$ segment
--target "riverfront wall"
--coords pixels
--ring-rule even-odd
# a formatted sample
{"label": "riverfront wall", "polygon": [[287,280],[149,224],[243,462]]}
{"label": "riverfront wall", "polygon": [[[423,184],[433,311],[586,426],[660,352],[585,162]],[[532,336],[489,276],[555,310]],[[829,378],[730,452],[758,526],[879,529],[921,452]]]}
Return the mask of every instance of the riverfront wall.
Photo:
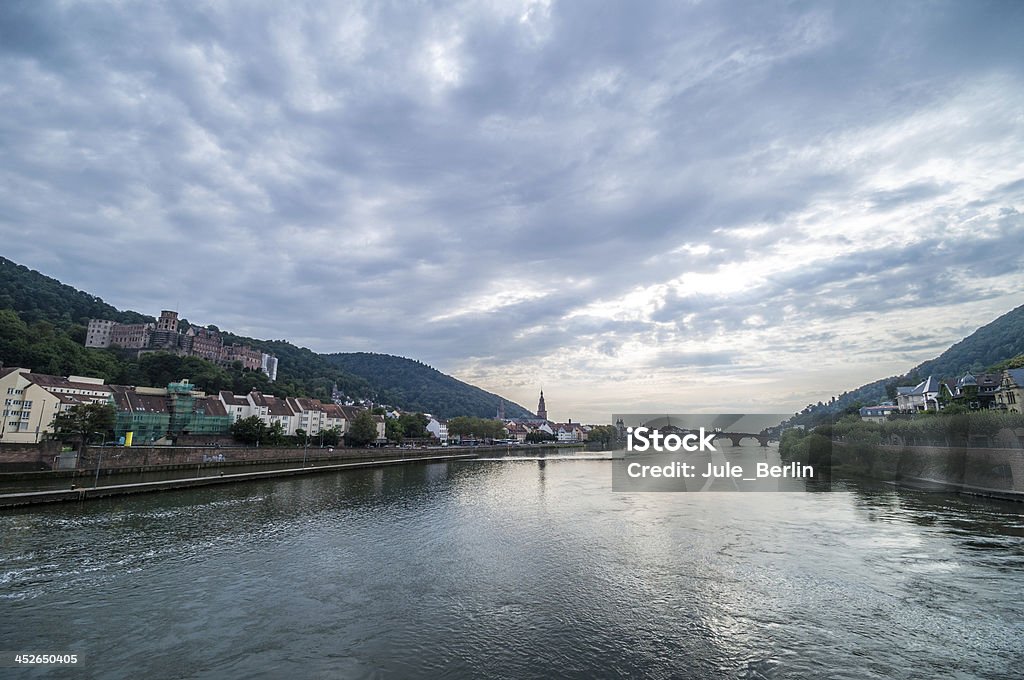
{"label": "riverfront wall", "polygon": [[273,447],[230,447],[199,446],[183,447],[156,446],[122,447],[89,447],[81,457],[73,452],[60,453],[58,446],[14,446],[5,444],[0,450],[0,461],[8,471],[33,470],[58,470],[58,456],[64,458],[68,467],[95,471],[98,466],[101,470],[130,469],[204,464],[212,462],[243,463],[260,463],[308,459],[312,460],[348,458],[357,459],[392,455],[408,457],[408,451],[396,449],[320,448]]}
{"label": "riverfront wall", "polygon": [[46,441],[39,444],[0,444],[0,470],[14,471],[48,469],[53,466],[53,462],[60,451],[60,444],[56,441]]}
{"label": "riverfront wall", "polygon": [[424,455],[411,458],[391,457],[351,462],[264,471],[250,471],[201,477],[184,477],[158,481],[88,487],[78,487],[74,485],[67,489],[0,494],[0,508],[59,502],[75,502],[108,497],[167,491],[196,487],[262,480],[300,475],[321,474],[375,467],[433,462],[443,462],[475,458],[475,453]]}
{"label": "riverfront wall", "polygon": [[920,488],[931,488],[1024,501],[1024,449],[1016,448],[911,446],[884,445],[867,446],[850,446],[837,442],[835,452],[839,454],[832,462],[840,462],[846,467],[874,478]]}
{"label": "riverfront wall", "polygon": [[[506,446],[494,446],[402,449],[390,447],[381,448],[259,447],[228,447],[206,446],[181,447],[159,446],[117,447],[89,447],[82,456],[66,452],[62,454],[54,441],[38,446],[21,446],[3,445],[0,449],[0,470],[7,472],[1,476],[9,480],[29,480],[34,478],[75,477],[95,474],[97,468],[105,475],[191,468],[228,467],[274,464],[299,464],[303,461],[314,462],[398,458],[416,458],[471,451],[477,453],[508,451]],[[578,446],[561,445],[553,448],[578,448]]]}

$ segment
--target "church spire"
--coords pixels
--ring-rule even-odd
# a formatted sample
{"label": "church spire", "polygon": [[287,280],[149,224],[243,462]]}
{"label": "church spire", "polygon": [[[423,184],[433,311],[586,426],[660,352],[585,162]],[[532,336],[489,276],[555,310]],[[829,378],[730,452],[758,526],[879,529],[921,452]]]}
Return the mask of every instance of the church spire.
{"label": "church spire", "polygon": [[547,413],[543,391],[541,390],[538,404],[537,413],[537,418],[543,420],[547,420]]}

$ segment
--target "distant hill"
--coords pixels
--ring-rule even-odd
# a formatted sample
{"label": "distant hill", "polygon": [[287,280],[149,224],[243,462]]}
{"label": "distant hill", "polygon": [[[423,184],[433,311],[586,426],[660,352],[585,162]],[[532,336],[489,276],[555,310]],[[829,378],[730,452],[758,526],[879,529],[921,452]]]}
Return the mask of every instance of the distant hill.
{"label": "distant hill", "polygon": [[[156,354],[135,361],[122,352],[84,348],[85,326],[90,318],[103,318],[125,323],[153,322],[155,318],[131,311],[121,311],[98,298],[0,256],[0,360],[6,366],[22,366],[41,373],[95,375],[113,383],[157,386],[186,376],[209,393],[223,388],[239,392],[254,388],[280,396],[312,396],[327,400],[334,385],[354,399],[370,399],[406,410],[428,412],[444,417],[463,415],[494,417],[501,398],[415,361],[389,355],[360,353],[322,355],[282,340],[262,340],[221,332],[226,343],[243,343],[279,357],[278,381],[270,384],[261,374],[220,367],[198,358]],[[528,414],[520,405],[506,401],[506,414],[512,417]]]}
{"label": "distant hill", "polygon": [[1010,360],[1024,353],[1024,305],[1001,316],[950,347],[937,357],[923,362],[906,373],[869,383],[841,395],[833,402],[810,406],[793,421],[799,423],[812,423],[823,416],[841,412],[847,408],[857,404],[870,405],[891,397],[893,387],[900,385],[914,385],[931,375],[941,379],[958,377],[967,372],[979,373],[999,368]]}
{"label": "distant hill", "polygon": [[[445,417],[457,415],[472,415],[480,417],[494,417],[499,405],[500,397],[446,375],[419,361],[391,355],[359,352],[355,353],[341,353],[322,355],[330,364],[348,373],[361,377],[373,386],[380,401],[396,404],[407,404],[409,409],[425,411]],[[533,416],[525,407],[505,400],[505,415],[510,418]]]}
{"label": "distant hill", "polygon": [[922,363],[910,372],[924,378],[932,374],[941,377],[959,376],[968,371],[980,372],[1024,352],[1024,304],[982,327],[963,340],[953,345],[936,358]]}
{"label": "distant hill", "polygon": [[153,317],[130,311],[123,312],[106,303],[100,298],[81,291],[0,256],[0,309],[12,309],[27,323],[43,320],[52,323],[68,323],[87,324],[90,318],[107,318],[123,323],[141,323],[154,321]]}

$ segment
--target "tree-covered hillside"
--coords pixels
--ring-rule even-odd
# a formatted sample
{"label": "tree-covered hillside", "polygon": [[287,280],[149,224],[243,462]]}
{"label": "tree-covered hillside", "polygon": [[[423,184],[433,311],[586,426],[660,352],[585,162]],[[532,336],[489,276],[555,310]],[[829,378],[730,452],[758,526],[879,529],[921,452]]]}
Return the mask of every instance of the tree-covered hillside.
{"label": "tree-covered hillside", "polygon": [[[208,393],[227,389],[241,394],[255,388],[278,396],[308,396],[329,400],[334,384],[348,396],[357,399],[370,399],[406,410],[431,412],[443,416],[469,415],[493,418],[500,397],[462,382],[415,361],[387,355],[369,354],[321,355],[282,340],[265,341],[221,332],[226,344],[241,343],[279,357],[278,381],[272,383],[260,372],[243,371],[239,366],[222,366],[197,358],[164,353],[148,354],[139,359],[124,351],[83,347],[89,318],[104,318],[126,323],[148,322],[155,319],[135,312],[122,312],[102,300],[0,256],[0,363],[47,374],[96,376],[114,384],[158,386],[186,378]],[[507,401],[506,412],[509,416],[525,416],[525,409]]]}
{"label": "tree-covered hillside", "polygon": [[858,405],[869,405],[893,398],[897,385],[915,385],[929,376],[934,376],[940,379],[961,377],[966,372],[980,373],[1015,366],[1018,362],[1014,359],[1024,352],[1024,305],[1001,316],[950,347],[937,357],[923,362],[904,374],[872,382],[840,395],[834,402],[830,401],[808,406],[793,422],[811,424]]}
{"label": "tree-covered hillside", "polygon": [[[487,418],[494,417],[499,405],[500,397],[446,375],[418,361],[390,355],[360,352],[328,354],[323,357],[334,366],[344,371],[361,377],[368,381],[376,392],[378,401],[394,404],[402,404],[407,409],[427,412],[444,417],[467,415]],[[531,414],[520,405],[506,401],[505,413],[508,418],[527,417]]]}
{"label": "tree-covered hillside", "polygon": [[139,323],[154,321],[153,317],[130,311],[122,312],[102,300],[0,256],[0,309],[12,309],[27,323],[43,320],[55,324],[87,324],[90,318],[110,319],[123,323]]}
{"label": "tree-covered hillside", "polygon": [[[332,386],[336,385],[347,396],[359,399],[371,399],[376,396],[376,392],[368,381],[331,364],[325,357],[306,348],[301,348],[282,340],[267,341],[221,332],[225,344],[245,344],[268,354],[272,354],[278,358],[279,364],[277,383],[289,390],[298,391],[309,396],[326,400],[330,399]],[[396,404],[405,409],[404,405]]]}
{"label": "tree-covered hillside", "polygon": [[930,375],[945,377],[959,376],[968,371],[982,372],[1001,362],[1024,352],[1024,305],[1003,315],[979,329],[963,340],[953,345],[936,358],[922,363],[913,370],[922,379]]}

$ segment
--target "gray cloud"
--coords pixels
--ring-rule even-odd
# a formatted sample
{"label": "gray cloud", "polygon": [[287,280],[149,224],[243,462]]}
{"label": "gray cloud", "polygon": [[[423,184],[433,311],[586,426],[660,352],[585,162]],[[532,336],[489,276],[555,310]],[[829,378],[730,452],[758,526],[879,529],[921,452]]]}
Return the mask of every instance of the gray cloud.
{"label": "gray cloud", "polygon": [[[175,305],[190,319],[261,336],[290,338],[321,351],[374,350],[411,355],[451,372],[486,363],[507,368],[489,387],[519,384],[524,370],[627,360],[638,344],[657,345],[645,365],[718,364],[740,370],[759,361],[754,338],[768,328],[799,340],[775,345],[796,355],[835,350],[835,330],[806,329],[853,316],[1008,299],[1020,288],[1022,104],[1021,4],[829,3],[809,6],[654,3],[524,3],[519,4],[229,3],[220,5],[9,2],[0,4],[0,153],[0,231],[6,255],[126,307],[149,311]],[[649,313],[609,313],[637,291],[648,291]],[[725,355],[687,344],[733,333]],[[770,268],[737,291],[726,280],[762,266]],[[688,275],[705,276],[696,291],[677,282]]]}

